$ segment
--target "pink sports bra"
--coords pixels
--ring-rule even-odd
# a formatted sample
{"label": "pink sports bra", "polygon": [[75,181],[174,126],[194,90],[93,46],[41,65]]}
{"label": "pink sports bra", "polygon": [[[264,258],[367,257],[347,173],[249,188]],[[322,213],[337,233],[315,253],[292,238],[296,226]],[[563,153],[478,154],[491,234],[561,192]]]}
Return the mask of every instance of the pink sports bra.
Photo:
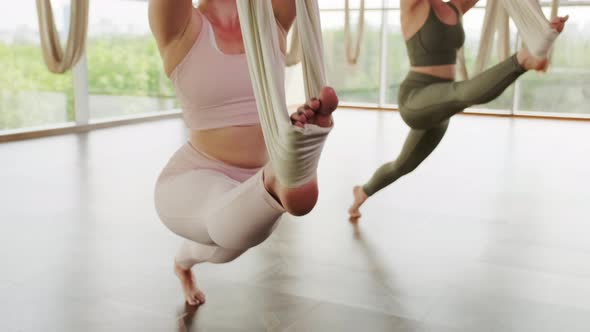
{"label": "pink sports bra", "polygon": [[183,116],[188,127],[192,130],[202,130],[235,126],[253,125],[259,123],[259,119],[248,68],[246,54],[223,54],[217,46],[212,26],[208,19],[203,14],[199,13],[202,18],[202,29],[196,41],[186,56],[174,70],[171,75],[171,79],[175,88],[177,96],[182,106]]}

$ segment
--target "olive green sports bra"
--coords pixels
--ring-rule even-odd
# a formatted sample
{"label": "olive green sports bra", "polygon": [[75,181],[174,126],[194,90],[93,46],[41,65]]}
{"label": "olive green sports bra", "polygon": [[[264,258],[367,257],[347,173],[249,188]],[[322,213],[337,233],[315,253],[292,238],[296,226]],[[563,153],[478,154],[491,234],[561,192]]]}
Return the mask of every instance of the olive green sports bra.
{"label": "olive green sports bra", "polygon": [[411,38],[406,41],[406,45],[411,65],[414,66],[428,66],[456,64],[457,52],[463,45],[465,40],[465,35],[462,23],[462,17],[459,11],[451,2],[446,3],[457,13],[458,23],[454,25],[448,25],[440,20],[431,5],[429,12],[429,16],[423,26]]}

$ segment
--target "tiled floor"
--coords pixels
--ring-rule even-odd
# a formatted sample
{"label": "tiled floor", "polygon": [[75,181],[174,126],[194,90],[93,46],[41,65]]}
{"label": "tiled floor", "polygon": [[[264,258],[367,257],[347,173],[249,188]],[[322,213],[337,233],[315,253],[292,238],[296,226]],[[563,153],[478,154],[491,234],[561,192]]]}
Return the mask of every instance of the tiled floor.
{"label": "tiled floor", "polygon": [[183,143],[185,132],[179,119],[95,131],[85,134],[0,144],[0,331],[268,331],[533,332],[590,331],[590,123],[469,116],[456,116],[445,140],[429,160],[415,172],[374,197],[365,205],[363,221],[355,228],[348,223],[346,214],[352,185],[366,180],[379,164],[394,158],[407,131],[397,113],[338,111],[337,126],[326,147],[320,170],[321,197],[317,209],[303,218],[286,217],[270,240],[227,265],[203,265],[195,269],[209,302],[196,311],[184,306],[179,286],[172,272],[172,258],[180,241],[159,222],[152,203],[154,181],[170,155]]}

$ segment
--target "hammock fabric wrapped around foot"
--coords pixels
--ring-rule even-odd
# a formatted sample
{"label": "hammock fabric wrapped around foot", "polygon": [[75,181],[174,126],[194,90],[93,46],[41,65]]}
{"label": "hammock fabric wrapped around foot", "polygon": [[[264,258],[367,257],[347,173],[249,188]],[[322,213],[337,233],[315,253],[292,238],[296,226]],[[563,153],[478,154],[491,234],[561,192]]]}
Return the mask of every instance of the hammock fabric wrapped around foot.
{"label": "hammock fabric wrapped around foot", "polygon": [[512,18],[520,33],[524,42],[531,53],[537,57],[547,57],[550,50],[555,40],[560,33],[550,28],[549,22],[546,18],[537,0],[502,0],[502,4],[510,17]]}
{"label": "hammock fabric wrapped around foot", "polygon": [[350,10],[349,0],[345,0],[345,23],[344,34],[345,38],[346,58],[348,63],[352,65],[357,64],[360,54],[361,46],[363,38],[364,33],[365,19],[365,0],[360,0],[360,4],[358,24],[357,29],[357,36],[355,46],[353,46],[352,38],[350,13],[351,9]]}
{"label": "hammock fabric wrapped around foot", "polygon": [[[324,143],[331,129],[308,124],[303,128],[293,127],[288,112],[284,87],[285,68],[284,57],[281,52],[277,27],[271,1],[265,0],[237,0],[240,21],[250,74],[262,129],[271,164],[280,183],[288,187],[298,187],[315,178],[318,163]],[[320,89],[326,85],[323,57],[321,27],[317,0],[296,0],[297,15],[296,22],[299,34],[306,98],[319,97]]]}
{"label": "hammock fabric wrapped around foot", "polygon": [[[550,23],[545,16],[537,0],[488,0],[486,6],[486,12],[483,24],[480,44],[475,67],[475,74],[481,73],[489,61],[493,47],[494,35],[498,33],[497,46],[498,54],[501,61],[510,56],[510,38],[508,17],[512,18],[524,42],[531,53],[537,57],[546,57],[550,56],[553,44],[559,33],[550,28]],[[463,79],[469,78],[461,49],[458,59],[459,71]],[[556,17],[559,4],[559,0],[552,0],[551,18]]]}

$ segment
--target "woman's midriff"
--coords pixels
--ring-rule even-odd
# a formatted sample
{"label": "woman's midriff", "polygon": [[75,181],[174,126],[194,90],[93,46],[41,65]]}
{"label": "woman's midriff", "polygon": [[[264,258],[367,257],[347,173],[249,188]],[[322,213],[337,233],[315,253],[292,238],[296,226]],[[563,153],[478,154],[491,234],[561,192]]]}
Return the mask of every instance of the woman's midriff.
{"label": "woman's midriff", "polygon": [[409,69],[416,72],[425,74],[442,78],[454,80],[455,76],[455,65],[451,64],[451,65],[427,66],[421,66],[419,67],[413,66]]}
{"label": "woman's midriff", "polygon": [[263,166],[267,163],[268,159],[265,142],[260,125],[255,125],[251,126],[240,126],[198,131],[192,131],[190,135],[190,142],[193,147],[209,157],[237,167],[246,168],[258,168]]}

